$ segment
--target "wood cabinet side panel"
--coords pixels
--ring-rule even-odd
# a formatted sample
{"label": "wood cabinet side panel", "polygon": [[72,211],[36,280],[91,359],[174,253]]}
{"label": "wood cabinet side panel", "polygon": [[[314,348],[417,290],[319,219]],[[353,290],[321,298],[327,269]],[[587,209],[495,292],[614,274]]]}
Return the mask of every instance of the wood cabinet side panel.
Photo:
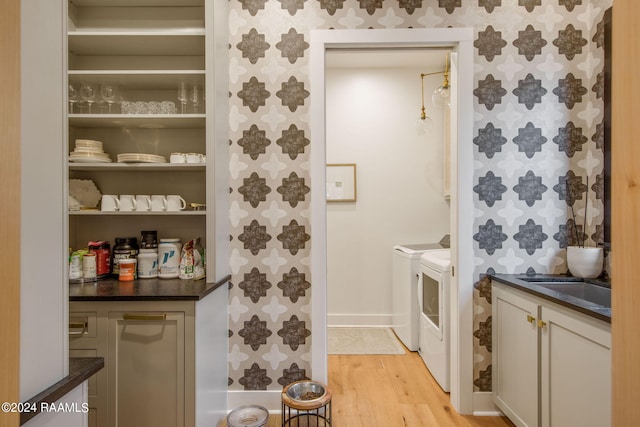
{"label": "wood cabinet side panel", "polygon": [[[4,84],[3,95],[0,99],[0,138],[3,142],[3,153],[0,157],[0,179],[4,184],[0,190],[0,196],[3,201],[0,205],[0,217],[4,219],[0,224],[0,239],[3,243],[0,248],[0,268],[3,287],[0,309],[0,364],[4,369],[0,379],[0,395],[7,401],[19,401],[19,371],[20,357],[19,350],[20,328],[20,269],[15,267],[20,265],[20,252],[15,250],[20,244],[20,69],[20,0],[9,0],[4,2],[3,12],[0,17],[0,79]],[[18,425],[19,421],[19,414],[3,414],[0,418],[0,426]]]}
{"label": "wood cabinet side panel", "polygon": [[639,105],[637,101],[640,97],[640,81],[637,76],[637,71],[640,67],[640,28],[640,2],[628,0],[615,0],[613,10],[612,89],[612,228],[613,292],[612,310],[615,316],[613,327],[613,425],[622,427],[636,424],[640,417],[640,363],[640,334],[636,331],[640,321],[640,287],[637,282],[640,275],[640,264],[637,259],[640,236],[640,185],[640,171],[637,161],[640,156],[640,146],[637,142],[637,136],[640,132]]}

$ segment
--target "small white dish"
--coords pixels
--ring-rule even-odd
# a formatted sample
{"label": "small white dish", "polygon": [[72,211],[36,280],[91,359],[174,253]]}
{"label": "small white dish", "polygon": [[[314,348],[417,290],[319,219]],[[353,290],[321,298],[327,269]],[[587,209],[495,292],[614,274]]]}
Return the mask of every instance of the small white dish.
{"label": "small white dish", "polygon": [[150,154],[138,153],[124,153],[116,155],[118,162],[127,163],[167,163],[166,158],[163,156]]}

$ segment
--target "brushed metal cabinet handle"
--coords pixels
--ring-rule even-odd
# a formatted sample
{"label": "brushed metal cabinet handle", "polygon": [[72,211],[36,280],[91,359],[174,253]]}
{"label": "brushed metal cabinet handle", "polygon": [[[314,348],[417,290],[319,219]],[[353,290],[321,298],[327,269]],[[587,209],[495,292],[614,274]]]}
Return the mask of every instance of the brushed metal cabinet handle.
{"label": "brushed metal cabinet handle", "polygon": [[124,314],[123,316],[123,320],[142,321],[165,321],[166,319],[166,313],[162,313],[164,314],[143,315],[135,314]]}
{"label": "brushed metal cabinet handle", "polygon": [[[69,335],[82,335],[86,333],[88,328],[88,321],[84,321],[86,322],[70,322],[68,326],[69,330]],[[71,331],[73,330],[77,330],[80,329],[80,331]]]}

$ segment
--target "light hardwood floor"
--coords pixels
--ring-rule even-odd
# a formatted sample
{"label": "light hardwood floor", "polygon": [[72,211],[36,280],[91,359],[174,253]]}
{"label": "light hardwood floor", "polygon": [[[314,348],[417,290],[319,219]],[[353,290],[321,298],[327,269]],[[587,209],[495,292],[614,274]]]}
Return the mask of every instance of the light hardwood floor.
{"label": "light hardwood floor", "polygon": [[[328,363],[329,373],[329,388],[332,394],[332,410],[333,420],[332,427],[445,427],[450,426],[473,427],[513,427],[506,417],[484,417],[462,416],[455,412],[450,403],[448,394],[444,393],[433,378],[417,353],[408,351],[406,355],[329,355]],[[281,427],[281,416],[275,414],[270,416],[268,427]]]}
{"label": "light hardwood floor", "polygon": [[362,356],[342,355],[329,355],[329,385],[332,395],[334,426],[345,427],[373,426],[412,427],[427,427],[452,426],[505,427],[513,425],[505,417],[483,417],[461,416],[451,406],[448,394],[443,392],[433,378],[417,353],[408,351],[406,355],[366,355]]}

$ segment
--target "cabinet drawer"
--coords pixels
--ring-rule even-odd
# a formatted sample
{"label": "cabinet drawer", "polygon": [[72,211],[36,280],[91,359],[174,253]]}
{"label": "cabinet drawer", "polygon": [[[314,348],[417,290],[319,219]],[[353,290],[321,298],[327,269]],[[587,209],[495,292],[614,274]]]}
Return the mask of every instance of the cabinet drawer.
{"label": "cabinet drawer", "polygon": [[69,331],[68,331],[70,340],[82,338],[95,338],[97,333],[97,312],[72,312],[69,316]]}

